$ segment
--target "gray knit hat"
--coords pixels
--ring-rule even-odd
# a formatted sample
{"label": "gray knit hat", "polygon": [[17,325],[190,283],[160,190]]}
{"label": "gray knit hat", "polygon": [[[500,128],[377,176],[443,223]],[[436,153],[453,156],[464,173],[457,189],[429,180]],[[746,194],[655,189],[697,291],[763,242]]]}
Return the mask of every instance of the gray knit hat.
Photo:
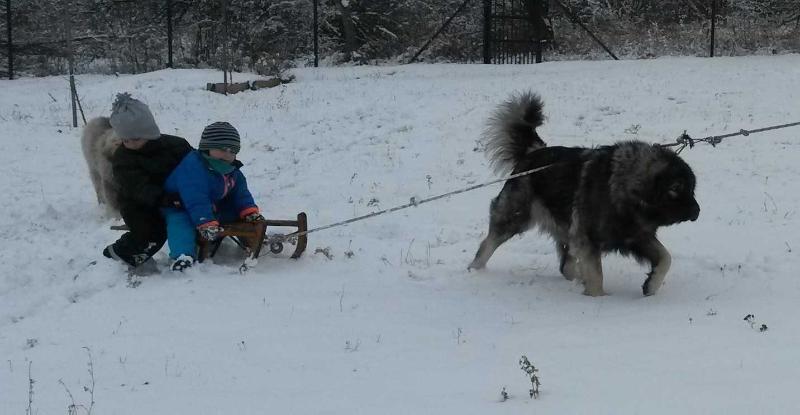
{"label": "gray knit hat", "polygon": [[112,113],[110,117],[110,122],[117,136],[122,139],[146,139],[151,140],[159,138],[161,134],[152,114],[147,105],[136,99],[132,98],[129,93],[119,93],[112,106]]}
{"label": "gray knit hat", "polygon": [[205,127],[202,133],[198,148],[200,150],[220,149],[224,150],[228,150],[237,155],[240,150],[240,137],[238,132],[232,125],[227,122],[215,122]]}

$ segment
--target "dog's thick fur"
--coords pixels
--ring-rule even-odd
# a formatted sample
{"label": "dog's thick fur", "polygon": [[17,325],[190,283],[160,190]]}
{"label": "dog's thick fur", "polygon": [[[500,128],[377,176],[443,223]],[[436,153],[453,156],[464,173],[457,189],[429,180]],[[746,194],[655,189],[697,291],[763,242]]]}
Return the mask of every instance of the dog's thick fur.
{"label": "dog's thick fur", "polygon": [[694,197],[695,177],[689,166],[674,152],[664,147],[637,141],[626,141],[596,148],[564,147],[548,147],[535,131],[543,122],[542,101],[537,95],[527,92],[515,96],[501,105],[489,122],[487,149],[496,168],[517,173],[544,166],[548,167],[535,173],[506,181],[499,195],[491,201],[489,233],[481,244],[469,269],[483,268],[495,250],[511,237],[536,226],[555,240],[561,272],[568,280],[579,279],[583,282],[586,294],[592,296],[604,295],[601,255],[608,252],[618,252],[648,263],[652,267],[642,287],[644,295],[653,295],[661,287],[671,262],[670,254],[655,236],[658,227],[697,219],[700,209]]}
{"label": "dog's thick fur", "polygon": [[121,144],[121,140],[115,136],[108,117],[99,117],[90,120],[84,128],[81,141],[83,154],[87,164],[90,176],[99,204],[105,205],[109,213],[113,215],[119,215],[120,205],[118,199],[118,191],[113,175],[111,159],[115,151]]}

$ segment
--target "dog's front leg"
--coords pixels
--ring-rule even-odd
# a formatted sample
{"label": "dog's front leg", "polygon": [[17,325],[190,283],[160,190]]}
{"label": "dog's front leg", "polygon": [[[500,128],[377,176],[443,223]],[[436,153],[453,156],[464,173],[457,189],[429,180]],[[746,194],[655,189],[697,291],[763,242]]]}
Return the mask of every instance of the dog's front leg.
{"label": "dog's front leg", "polygon": [[651,263],[651,270],[642,287],[644,296],[654,295],[662,285],[671,264],[671,255],[663,245],[657,239],[653,238],[644,245],[638,248],[638,254]]}
{"label": "dog's front leg", "polygon": [[570,247],[565,243],[557,240],[556,245],[560,265],[559,266],[560,271],[565,278],[570,281],[580,277],[576,259],[570,252]]}
{"label": "dog's front leg", "polygon": [[576,264],[584,285],[584,295],[593,296],[602,296],[606,295],[603,289],[603,276],[601,258],[599,251],[592,249],[582,248],[584,249],[577,249],[575,255]]}

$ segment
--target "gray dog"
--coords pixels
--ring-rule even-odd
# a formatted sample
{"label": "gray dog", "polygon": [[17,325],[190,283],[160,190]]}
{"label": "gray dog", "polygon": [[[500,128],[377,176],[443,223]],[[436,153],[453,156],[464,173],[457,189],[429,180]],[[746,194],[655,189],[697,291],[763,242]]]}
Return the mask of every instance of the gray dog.
{"label": "gray dog", "polygon": [[671,255],[655,236],[658,227],[698,219],[700,208],[694,197],[695,177],[689,166],[674,152],[666,148],[637,141],[629,141],[593,148],[547,146],[535,130],[543,124],[542,101],[536,94],[528,92],[514,96],[499,107],[489,123],[487,148],[496,169],[516,173],[547,166],[544,170],[506,181],[501,193],[491,201],[489,233],[481,244],[469,269],[482,269],[499,246],[513,236],[536,226],[555,240],[561,272],[568,280],[578,279],[583,282],[586,295],[595,296],[604,295],[601,255],[608,252],[619,252],[651,265],[651,269],[642,287],[644,295],[654,295],[662,284],[671,263]]}
{"label": "gray dog", "polygon": [[118,190],[114,180],[111,163],[111,158],[115,150],[120,146],[121,141],[114,133],[108,117],[99,117],[91,120],[84,128],[81,141],[83,154],[89,170],[90,176],[97,198],[98,204],[105,205],[109,214],[119,216]]}

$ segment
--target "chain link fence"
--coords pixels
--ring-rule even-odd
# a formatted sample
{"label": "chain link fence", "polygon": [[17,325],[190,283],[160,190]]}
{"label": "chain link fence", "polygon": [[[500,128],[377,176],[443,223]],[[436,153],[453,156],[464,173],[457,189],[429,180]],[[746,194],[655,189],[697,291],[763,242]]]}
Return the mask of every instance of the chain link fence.
{"label": "chain link fence", "polygon": [[[428,45],[418,58],[419,62],[486,62],[486,6],[489,1],[509,9],[529,7],[529,0],[95,0],[4,0],[0,12],[0,71],[29,75],[66,74],[71,56],[76,73],[146,72],[167,67],[228,68],[274,75],[289,67],[315,64],[315,26],[320,65],[408,63],[424,45]],[[602,40],[615,55],[626,60],[670,55],[710,56],[711,40],[715,39],[715,55],[779,54],[800,52],[800,0],[665,0],[657,2],[638,0],[541,0],[549,5],[546,19],[553,36],[543,52],[544,60],[589,59],[608,59],[609,55],[589,33]],[[523,26],[532,26],[519,17],[507,29],[517,40],[533,38]],[[506,41],[502,31],[488,40],[495,43]],[[507,63],[529,62],[508,58]]]}

